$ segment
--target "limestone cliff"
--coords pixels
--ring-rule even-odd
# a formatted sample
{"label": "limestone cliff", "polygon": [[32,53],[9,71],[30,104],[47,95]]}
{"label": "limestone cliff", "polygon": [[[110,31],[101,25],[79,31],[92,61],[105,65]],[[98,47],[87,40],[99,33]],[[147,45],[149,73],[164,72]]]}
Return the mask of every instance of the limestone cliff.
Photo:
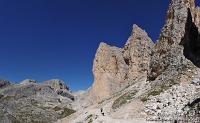
{"label": "limestone cliff", "polygon": [[[200,46],[199,23],[199,8],[195,7],[194,0],[172,0],[170,4],[169,9],[167,14],[166,23],[163,28],[160,35],[159,39],[157,43],[153,49],[153,52],[150,64],[150,70],[148,74],[148,78],[151,84],[152,89],[155,97],[150,97],[147,107],[150,107],[146,110],[148,115],[151,120],[160,120],[158,119],[167,120],[189,120],[196,121],[199,116],[196,114],[191,116],[191,111],[195,112],[199,110],[198,108],[190,110],[185,109],[192,101],[196,102],[195,105],[199,105],[199,101],[194,100],[199,100],[199,84],[193,85],[199,82],[200,70],[199,71],[200,63]],[[155,109],[152,108],[156,108],[154,113],[150,112]],[[195,82],[192,84],[190,83]]]}
{"label": "limestone cliff", "polygon": [[136,25],[134,25],[133,28],[131,35],[123,48],[113,47],[108,45],[104,43],[101,43],[97,51],[94,61],[93,69],[94,79],[94,83],[91,90],[91,95],[97,99],[98,100],[108,97],[114,93],[119,91],[126,86],[132,83],[137,79],[145,75],[146,77],[149,66],[151,50],[152,50],[153,43],[149,37],[148,37],[147,33]]}
{"label": "limestone cliff", "polygon": [[[194,0],[172,0],[170,4],[169,9],[167,13],[166,23],[163,28],[162,30],[158,41],[154,48],[150,64],[150,70],[148,75],[148,79],[151,81],[157,81],[156,84],[162,84],[163,82],[167,83],[166,82],[170,84],[171,79],[176,78],[177,81],[182,82],[190,81],[194,78],[192,76],[198,75],[197,70],[194,64],[193,63],[195,62],[194,57],[191,56],[195,55],[190,51],[190,46],[195,43],[196,47],[198,47],[198,43],[194,41],[198,40],[198,29],[195,23],[199,24],[198,23],[198,9],[195,8]],[[187,72],[188,70],[192,72]]]}

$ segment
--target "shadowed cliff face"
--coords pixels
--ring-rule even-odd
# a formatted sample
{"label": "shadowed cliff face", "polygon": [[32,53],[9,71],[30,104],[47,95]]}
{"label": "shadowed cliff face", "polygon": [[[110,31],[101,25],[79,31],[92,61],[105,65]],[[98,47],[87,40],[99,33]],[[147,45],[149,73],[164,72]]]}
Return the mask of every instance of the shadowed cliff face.
{"label": "shadowed cliff face", "polygon": [[200,67],[200,35],[198,31],[198,28],[192,20],[192,16],[189,8],[188,11],[188,16],[186,25],[185,29],[186,31],[184,37],[181,42],[180,44],[184,46],[184,56],[188,59],[193,62],[193,64],[197,66],[198,67]]}

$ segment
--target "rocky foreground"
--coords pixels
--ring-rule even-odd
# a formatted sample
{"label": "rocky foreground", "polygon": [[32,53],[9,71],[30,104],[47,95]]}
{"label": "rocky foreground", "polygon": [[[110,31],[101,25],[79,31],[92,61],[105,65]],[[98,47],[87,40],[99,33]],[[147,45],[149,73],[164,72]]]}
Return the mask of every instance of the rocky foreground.
{"label": "rocky foreground", "polygon": [[33,123],[37,122],[80,123],[144,123],[148,122],[153,123],[161,122],[200,123],[200,32],[200,8],[195,6],[194,0],[171,0],[167,14],[166,21],[159,38],[155,45],[146,32],[138,26],[134,24],[132,32],[127,42],[124,47],[120,48],[103,43],[100,44],[95,57],[93,66],[94,82],[92,86],[88,90],[78,92],[71,94],[69,90],[61,80],[52,80],[39,84],[32,80],[26,80],[19,84],[12,84],[7,81],[0,81],[0,122],[14,122]]}

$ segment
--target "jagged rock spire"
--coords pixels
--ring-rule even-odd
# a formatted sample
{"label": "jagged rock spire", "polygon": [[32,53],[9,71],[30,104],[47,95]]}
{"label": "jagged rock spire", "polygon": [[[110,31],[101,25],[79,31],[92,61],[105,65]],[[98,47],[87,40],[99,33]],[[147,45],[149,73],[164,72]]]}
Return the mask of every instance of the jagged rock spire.
{"label": "jagged rock spire", "polygon": [[115,92],[119,91],[120,83],[123,83],[124,81],[125,74],[127,73],[128,67],[125,62],[122,55],[122,49],[115,47],[110,46],[105,43],[102,43],[100,44],[95,57],[93,65],[93,69],[94,81],[91,92],[92,97],[96,98],[93,101],[100,100],[109,96],[114,92]]}
{"label": "jagged rock spire", "polygon": [[150,56],[152,49],[152,48],[154,44],[152,40],[151,40],[146,32],[136,25],[134,23],[132,33],[128,40],[123,49],[123,54],[126,62],[128,62],[129,68],[128,74],[128,78],[132,81],[136,79],[141,76],[145,75],[149,68]]}
{"label": "jagged rock spire", "polygon": [[108,44],[102,43],[100,44],[95,57],[94,62],[93,69],[94,79],[94,83],[91,90],[91,94],[95,97],[100,100],[109,96],[116,92],[117,92],[128,84],[141,77],[142,76],[147,76],[147,73],[149,66],[151,50],[153,44],[152,40],[148,37],[147,33],[136,25],[133,25],[133,29],[131,35],[128,40],[124,47],[125,48],[119,48],[107,45]]}

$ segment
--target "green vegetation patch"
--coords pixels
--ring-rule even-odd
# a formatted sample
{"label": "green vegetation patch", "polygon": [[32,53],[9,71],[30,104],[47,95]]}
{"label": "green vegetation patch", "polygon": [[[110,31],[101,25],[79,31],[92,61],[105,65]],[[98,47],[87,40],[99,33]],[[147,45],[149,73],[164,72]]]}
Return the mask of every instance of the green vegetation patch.
{"label": "green vegetation patch", "polygon": [[147,102],[148,98],[146,97],[144,97],[140,99],[142,102]]}
{"label": "green vegetation patch", "polygon": [[0,99],[4,97],[4,95],[0,94]]}
{"label": "green vegetation patch", "polygon": [[4,96],[4,98],[2,98],[3,100],[8,101],[15,98],[13,97],[15,96]]}
{"label": "green vegetation patch", "polygon": [[60,113],[59,119],[61,119],[71,115],[76,112],[75,110],[67,108],[66,106],[61,114]]}
{"label": "green vegetation patch", "polygon": [[160,90],[156,91],[150,91],[152,92],[148,93],[148,97],[153,96],[161,95],[159,94],[163,92],[161,88]]}
{"label": "green vegetation patch", "polygon": [[134,92],[130,93],[126,93],[118,98],[113,102],[112,109],[116,109],[127,103],[128,103],[129,100],[133,99],[135,95],[137,92]]}
{"label": "green vegetation patch", "polygon": [[88,122],[89,123],[93,123],[92,117]]}
{"label": "green vegetation patch", "polygon": [[101,104],[105,102],[107,100],[103,100],[99,102],[97,103],[100,104]]}
{"label": "green vegetation patch", "polygon": [[155,96],[159,95],[166,90],[167,90],[173,85],[178,84],[173,81],[172,82],[174,83],[170,83],[170,85],[163,84],[159,87],[158,88],[160,89],[156,90],[152,90],[146,95],[148,96],[145,96],[140,99],[142,102],[146,102],[149,98],[151,96]]}
{"label": "green vegetation patch", "polygon": [[52,109],[55,111],[59,111],[63,109],[61,108],[57,106]]}
{"label": "green vegetation patch", "polygon": [[87,121],[87,120],[92,118],[94,116],[91,114],[87,116],[85,120]]}
{"label": "green vegetation patch", "polygon": [[31,103],[32,105],[37,107],[38,105],[38,101],[37,101],[33,99],[32,98]]}

